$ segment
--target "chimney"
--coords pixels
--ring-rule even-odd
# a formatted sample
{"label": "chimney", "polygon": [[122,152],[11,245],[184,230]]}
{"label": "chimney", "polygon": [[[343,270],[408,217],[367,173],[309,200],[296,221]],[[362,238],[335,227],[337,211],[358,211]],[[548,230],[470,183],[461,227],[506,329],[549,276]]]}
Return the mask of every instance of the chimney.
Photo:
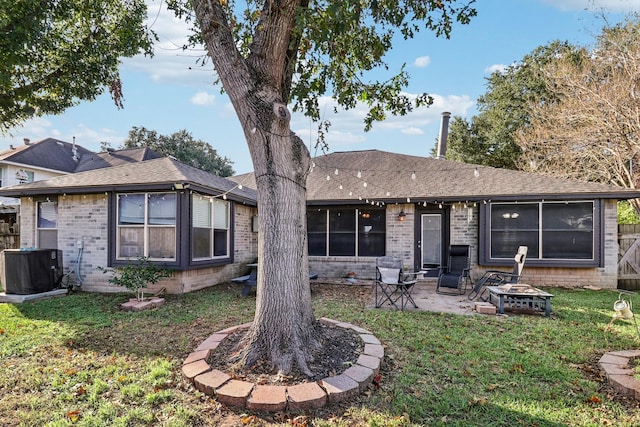
{"label": "chimney", "polygon": [[72,153],[72,159],[76,162],[78,162],[77,149],[76,147],[75,136],[73,136]]}
{"label": "chimney", "polygon": [[438,142],[437,147],[437,159],[445,159],[446,155],[446,149],[448,134],[449,121],[451,113],[449,112],[443,112],[442,115],[441,124]]}
{"label": "chimney", "polygon": [[23,138],[24,145],[30,145],[30,139],[28,138]]}

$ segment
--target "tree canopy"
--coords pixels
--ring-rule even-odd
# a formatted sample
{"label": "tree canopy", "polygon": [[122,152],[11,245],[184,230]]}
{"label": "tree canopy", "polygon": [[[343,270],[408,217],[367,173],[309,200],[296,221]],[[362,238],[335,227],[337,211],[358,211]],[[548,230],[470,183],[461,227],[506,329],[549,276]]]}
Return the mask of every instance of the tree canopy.
{"label": "tree canopy", "polygon": [[108,87],[117,106],[122,107],[122,91],[118,69],[121,57],[130,57],[142,52],[150,54],[154,35],[146,29],[143,22],[146,16],[146,6],[144,0],[103,0],[99,1],[71,0],[46,1],[42,0],[0,0],[0,132],[4,132],[30,118],[47,114],[57,114],[84,100],[93,100]]}
{"label": "tree canopy", "polygon": [[148,147],[165,156],[172,156],[184,163],[220,176],[227,177],[234,174],[232,163],[228,158],[219,156],[216,150],[208,143],[204,141],[195,139],[189,131],[185,130],[180,130],[170,135],[159,135],[156,131],[134,126],[129,132],[128,138],[124,142],[124,148],[144,147]]}
{"label": "tree canopy", "polygon": [[470,122],[462,117],[454,117],[451,122],[446,157],[452,160],[503,168],[514,169],[518,168],[521,149],[515,140],[516,131],[527,127],[530,122],[530,110],[533,104],[546,104],[552,102],[560,95],[551,87],[546,84],[545,66],[561,57],[566,58],[570,62],[580,60],[582,49],[565,42],[555,41],[547,45],[536,48],[520,61],[509,66],[504,71],[495,71],[487,79],[487,91],[477,101],[479,114],[472,117]]}
{"label": "tree canopy", "polygon": [[[614,184],[626,188],[636,189],[640,183],[640,15],[636,14],[627,17],[624,22],[604,28],[592,51],[582,50],[579,61],[568,60],[563,57],[545,66],[544,71],[546,89],[557,95],[554,102],[534,102],[529,105],[531,117],[529,126],[518,131],[516,139],[523,152],[520,165],[523,169],[566,177]],[[640,201],[633,200],[636,210],[640,213]]]}

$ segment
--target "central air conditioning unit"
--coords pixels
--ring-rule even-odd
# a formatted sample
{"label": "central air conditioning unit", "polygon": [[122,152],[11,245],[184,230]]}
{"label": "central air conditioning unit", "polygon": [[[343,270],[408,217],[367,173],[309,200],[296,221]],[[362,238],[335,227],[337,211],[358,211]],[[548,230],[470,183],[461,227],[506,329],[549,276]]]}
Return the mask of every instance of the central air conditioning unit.
{"label": "central air conditioning unit", "polygon": [[63,260],[62,251],[55,249],[13,250],[6,249],[0,253],[0,278],[3,290],[7,294],[15,294],[20,295],[41,293],[51,291],[58,287],[63,276]]}

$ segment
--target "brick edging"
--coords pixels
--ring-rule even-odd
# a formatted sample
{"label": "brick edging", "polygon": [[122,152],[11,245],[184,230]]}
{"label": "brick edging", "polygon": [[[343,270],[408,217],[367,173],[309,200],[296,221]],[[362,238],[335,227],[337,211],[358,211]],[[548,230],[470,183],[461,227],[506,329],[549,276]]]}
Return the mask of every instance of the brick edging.
{"label": "brick edging", "polygon": [[605,374],[607,379],[614,389],[619,393],[636,399],[640,399],[640,381],[634,377],[634,370],[629,364],[631,359],[640,357],[640,350],[624,350],[605,353],[600,359],[598,364]]}
{"label": "brick edging", "polygon": [[319,318],[320,322],[326,325],[350,329],[357,333],[365,346],[355,364],[339,375],[328,377],[318,381],[286,386],[274,386],[260,385],[245,381],[234,380],[228,374],[213,368],[207,363],[207,359],[223,340],[236,331],[249,328],[251,323],[234,326],[214,333],[200,344],[184,361],[182,367],[182,375],[200,391],[215,398],[220,402],[227,405],[241,407],[256,411],[273,412],[285,410],[304,410],[320,408],[328,404],[344,401],[364,391],[378,373],[384,354],[384,348],[379,340],[369,331],[349,323],[341,322],[327,318]]}

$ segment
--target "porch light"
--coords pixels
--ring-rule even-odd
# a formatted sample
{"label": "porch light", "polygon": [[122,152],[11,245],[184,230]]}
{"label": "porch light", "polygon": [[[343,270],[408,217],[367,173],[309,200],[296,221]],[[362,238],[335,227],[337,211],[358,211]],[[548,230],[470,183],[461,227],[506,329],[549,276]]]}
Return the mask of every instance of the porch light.
{"label": "porch light", "polygon": [[175,183],[173,187],[174,187],[174,190],[182,190],[187,189],[191,186],[190,185],[189,183]]}
{"label": "porch light", "polygon": [[405,220],[406,215],[402,209],[398,215],[398,221],[402,221],[401,222]]}

